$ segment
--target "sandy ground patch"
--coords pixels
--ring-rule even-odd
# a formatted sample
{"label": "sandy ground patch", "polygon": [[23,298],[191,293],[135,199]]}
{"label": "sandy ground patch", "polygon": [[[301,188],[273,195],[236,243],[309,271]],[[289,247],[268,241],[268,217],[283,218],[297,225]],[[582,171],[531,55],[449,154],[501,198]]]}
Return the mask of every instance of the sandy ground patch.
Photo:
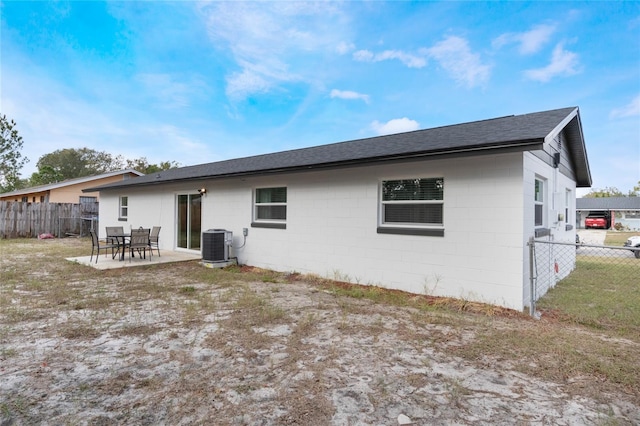
{"label": "sandy ground patch", "polygon": [[[393,306],[344,297],[303,281],[277,282],[261,281],[212,284],[187,275],[184,269],[200,267],[183,263],[172,268],[86,272],[81,265],[74,265],[58,293],[35,278],[45,270],[35,270],[22,286],[3,287],[0,329],[0,425],[120,424],[157,425],[215,424],[220,425],[394,425],[409,421],[417,425],[478,425],[548,424],[569,425],[640,424],[640,407],[632,397],[618,394],[593,398],[585,381],[583,393],[565,383],[555,383],[524,375],[512,367],[519,360],[480,359],[473,361],[455,356],[453,349],[473,339],[481,327],[513,327],[513,319],[476,317],[462,322],[444,313],[432,315],[411,307]],[[521,319],[517,327],[537,327],[536,321]]]}

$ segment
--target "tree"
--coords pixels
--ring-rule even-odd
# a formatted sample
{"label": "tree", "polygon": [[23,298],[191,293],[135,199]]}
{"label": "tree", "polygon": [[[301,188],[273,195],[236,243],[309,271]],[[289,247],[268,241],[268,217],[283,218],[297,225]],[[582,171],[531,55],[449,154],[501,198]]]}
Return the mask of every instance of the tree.
{"label": "tree", "polygon": [[584,196],[584,198],[595,198],[618,197],[624,197],[625,195],[615,187],[605,187],[604,189],[600,189],[596,188],[592,189],[589,193]]}
{"label": "tree", "polygon": [[29,180],[29,186],[35,186],[58,182],[64,180],[61,173],[57,171],[52,167],[47,165],[43,165],[38,171],[32,174]]}
{"label": "tree", "polygon": [[14,120],[8,120],[6,115],[0,115],[0,192],[8,192],[19,188],[20,182],[20,170],[29,160],[20,153],[23,146],[23,141],[16,128],[16,124]]}
{"label": "tree", "polygon": [[72,149],[67,148],[44,155],[37,161],[38,173],[48,176],[54,176],[60,180],[96,175],[112,171],[124,169],[124,162],[121,156],[115,157],[108,153],[96,151],[88,148]]}
{"label": "tree", "polygon": [[634,189],[629,191],[629,196],[632,197],[639,197],[640,195],[640,181],[638,181],[638,184],[632,188]]}
{"label": "tree", "polygon": [[157,164],[150,164],[145,156],[132,160],[126,160],[120,155],[115,156],[109,153],[96,151],[88,148],[75,149],[67,148],[43,155],[37,162],[38,171],[32,174],[29,180],[31,186],[53,183],[68,179],[97,175],[126,168],[133,169],[145,174],[149,174],[178,167],[179,163],[172,161],[168,161]]}
{"label": "tree", "polygon": [[158,164],[150,164],[145,156],[140,158],[126,161],[127,165],[126,168],[134,169],[142,173],[146,174],[150,174],[155,173],[166,170],[179,167],[180,166],[179,162],[171,161],[162,162]]}

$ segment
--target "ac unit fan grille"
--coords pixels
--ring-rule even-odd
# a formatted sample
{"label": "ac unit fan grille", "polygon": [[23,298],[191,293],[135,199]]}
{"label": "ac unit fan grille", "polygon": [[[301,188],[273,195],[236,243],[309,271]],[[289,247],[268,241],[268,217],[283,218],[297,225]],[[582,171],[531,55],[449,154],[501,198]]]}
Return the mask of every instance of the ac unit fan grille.
{"label": "ac unit fan grille", "polygon": [[211,232],[203,232],[203,239],[202,256],[204,261],[215,262],[221,262],[228,261],[228,248],[225,239],[225,235],[226,231],[215,231]]}

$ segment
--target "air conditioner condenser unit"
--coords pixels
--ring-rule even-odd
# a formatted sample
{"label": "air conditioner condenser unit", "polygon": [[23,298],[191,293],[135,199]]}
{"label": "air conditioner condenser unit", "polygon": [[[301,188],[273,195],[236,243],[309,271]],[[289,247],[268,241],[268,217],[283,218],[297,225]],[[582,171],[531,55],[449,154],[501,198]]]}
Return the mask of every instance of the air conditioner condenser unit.
{"label": "air conditioner condenser unit", "polygon": [[229,262],[229,248],[232,243],[232,232],[224,229],[210,229],[202,233],[202,256],[203,262]]}

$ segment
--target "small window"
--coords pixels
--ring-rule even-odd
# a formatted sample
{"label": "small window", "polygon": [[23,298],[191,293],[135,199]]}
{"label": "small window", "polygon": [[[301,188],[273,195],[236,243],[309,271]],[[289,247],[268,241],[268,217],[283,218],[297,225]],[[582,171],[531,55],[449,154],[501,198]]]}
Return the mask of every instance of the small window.
{"label": "small window", "polygon": [[283,228],[286,222],[287,214],[287,187],[274,187],[272,188],[259,188],[255,190],[254,207],[254,221],[253,226],[261,226],[260,223],[268,227],[270,223],[274,227]]}
{"label": "small window", "polygon": [[567,189],[566,188],[565,197],[565,221],[567,224],[571,223],[569,213],[570,213],[570,209],[569,207],[571,203],[571,194],[572,194],[571,190]]}
{"label": "small window", "polygon": [[22,202],[28,202],[28,196],[24,196],[21,198]]}
{"label": "small window", "polygon": [[86,204],[93,203],[97,202],[97,197],[93,196],[80,196],[79,199],[80,204]]}
{"label": "small window", "polygon": [[[380,192],[380,224],[379,233],[402,233],[432,235],[443,235],[442,230],[444,223],[443,211],[444,205],[444,177],[436,178],[418,178],[382,181]],[[436,234],[417,232],[397,232],[398,228],[413,229],[440,229]]]}
{"label": "small window", "polygon": [[535,183],[534,208],[534,224],[536,227],[540,227],[544,226],[544,205],[545,189],[544,191],[545,183],[543,180],[535,178]]}
{"label": "small window", "polygon": [[121,196],[119,200],[119,219],[127,219],[128,215],[128,197],[126,196]]}

